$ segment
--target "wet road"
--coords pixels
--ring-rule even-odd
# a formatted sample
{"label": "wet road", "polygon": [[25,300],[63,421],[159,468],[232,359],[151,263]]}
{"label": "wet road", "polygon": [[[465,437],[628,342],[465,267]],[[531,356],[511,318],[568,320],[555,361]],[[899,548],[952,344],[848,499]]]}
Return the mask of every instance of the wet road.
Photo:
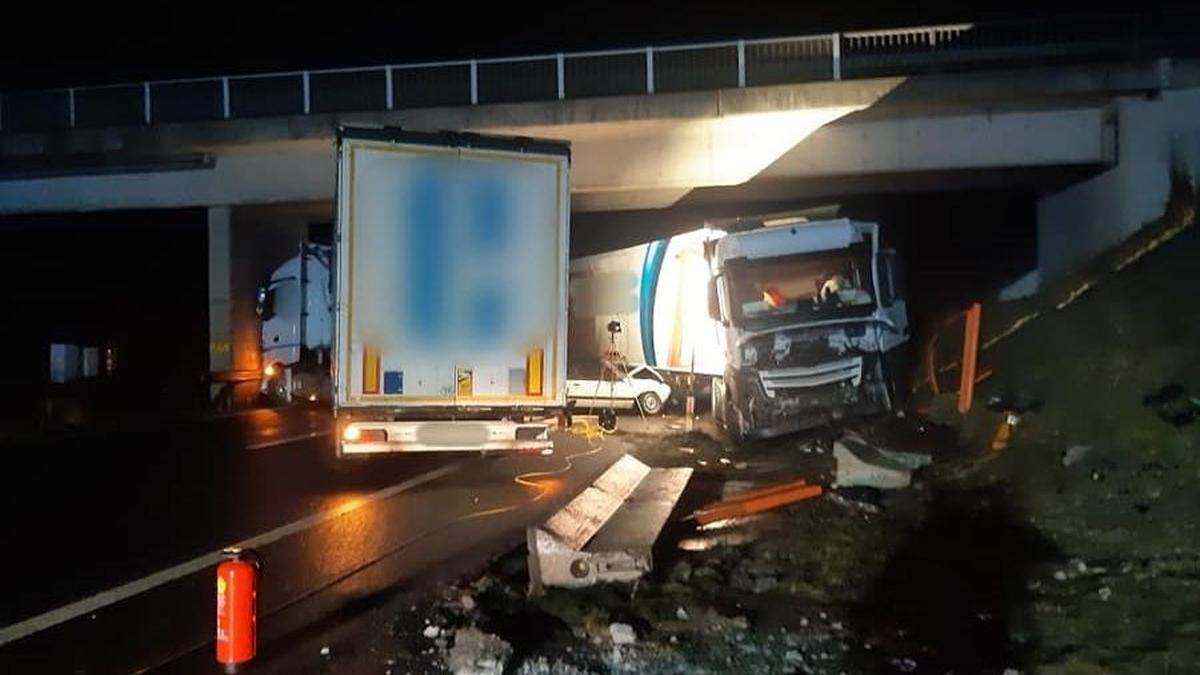
{"label": "wet road", "polygon": [[[328,410],[295,408],[253,411],[234,416],[63,441],[2,446],[8,470],[0,478],[8,552],[1,557],[6,587],[0,622],[0,666],[92,672],[139,669],[167,663],[181,652],[202,647],[212,637],[212,561],[222,547],[251,539],[264,558],[264,580],[259,602],[264,614],[279,613],[275,633],[296,629],[354,598],[373,593],[444,558],[467,554],[472,544],[528,523],[554,504],[557,495],[599,473],[610,450],[598,452],[581,439],[561,436],[556,458],[481,459],[472,455],[412,455],[346,463],[335,460]],[[519,473],[563,467],[563,457],[575,454],[577,467],[549,479],[545,499],[532,500],[537,492],[512,481]]]}

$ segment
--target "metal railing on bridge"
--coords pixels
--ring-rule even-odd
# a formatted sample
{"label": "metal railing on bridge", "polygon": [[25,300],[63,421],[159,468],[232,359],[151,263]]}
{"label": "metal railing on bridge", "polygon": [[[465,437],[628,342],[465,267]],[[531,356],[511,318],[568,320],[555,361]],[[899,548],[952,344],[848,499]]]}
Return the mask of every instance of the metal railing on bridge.
{"label": "metal railing on bridge", "polygon": [[0,95],[0,131],[13,132],[128,126],[249,118],[536,101],[703,90],[887,76],[1146,58],[1197,51],[1196,21],[1160,22],[1149,29],[1132,17],[1105,18],[946,25],[614,50],[354,68],[234,75],[6,93]]}

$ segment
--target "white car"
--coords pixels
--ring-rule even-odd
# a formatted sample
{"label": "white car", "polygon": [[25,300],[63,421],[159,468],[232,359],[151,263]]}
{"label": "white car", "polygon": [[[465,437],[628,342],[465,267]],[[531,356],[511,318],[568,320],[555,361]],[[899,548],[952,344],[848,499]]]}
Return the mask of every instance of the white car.
{"label": "white car", "polygon": [[623,378],[610,381],[593,379],[567,379],[567,398],[575,403],[575,411],[582,411],[590,407],[633,408],[636,402],[644,414],[655,415],[661,413],[664,404],[670,396],[672,389],[664,380],[660,373],[646,364],[633,365]]}

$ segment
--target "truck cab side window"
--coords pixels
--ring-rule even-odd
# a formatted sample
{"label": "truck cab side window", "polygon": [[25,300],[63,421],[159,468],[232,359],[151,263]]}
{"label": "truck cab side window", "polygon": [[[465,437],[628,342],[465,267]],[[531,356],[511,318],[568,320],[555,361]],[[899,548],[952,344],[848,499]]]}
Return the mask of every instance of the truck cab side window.
{"label": "truck cab side window", "polygon": [[268,321],[274,317],[275,313],[275,289],[266,287],[259,287],[256,299],[256,311],[263,322]]}
{"label": "truck cab side window", "polygon": [[889,307],[898,299],[902,297],[904,293],[900,267],[896,251],[890,249],[881,251],[879,256],[881,304],[885,307]]}

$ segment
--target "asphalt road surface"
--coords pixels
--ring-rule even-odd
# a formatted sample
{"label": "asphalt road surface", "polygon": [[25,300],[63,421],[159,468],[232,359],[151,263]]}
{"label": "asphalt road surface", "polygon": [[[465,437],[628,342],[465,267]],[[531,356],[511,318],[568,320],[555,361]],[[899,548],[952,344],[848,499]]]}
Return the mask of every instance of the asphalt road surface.
{"label": "asphalt road surface", "polygon": [[[129,672],[188,663],[188,671],[208,661],[214,629],[214,567],[226,545],[249,544],[263,556],[263,575],[259,594],[261,641],[268,645],[430,568],[462,556],[479,555],[485,541],[516,531],[546,514],[601,471],[616,455],[615,449],[564,434],[556,438],[556,456],[485,459],[469,454],[416,454],[349,462],[335,460],[329,411],[312,407],[250,411],[236,415],[43,443],[25,442],[0,446],[8,468],[0,477],[0,495],[4,508],[4,602],[0,604],[0,672]],[[538,489],[516,483],[515,477],[542,470]]]}

